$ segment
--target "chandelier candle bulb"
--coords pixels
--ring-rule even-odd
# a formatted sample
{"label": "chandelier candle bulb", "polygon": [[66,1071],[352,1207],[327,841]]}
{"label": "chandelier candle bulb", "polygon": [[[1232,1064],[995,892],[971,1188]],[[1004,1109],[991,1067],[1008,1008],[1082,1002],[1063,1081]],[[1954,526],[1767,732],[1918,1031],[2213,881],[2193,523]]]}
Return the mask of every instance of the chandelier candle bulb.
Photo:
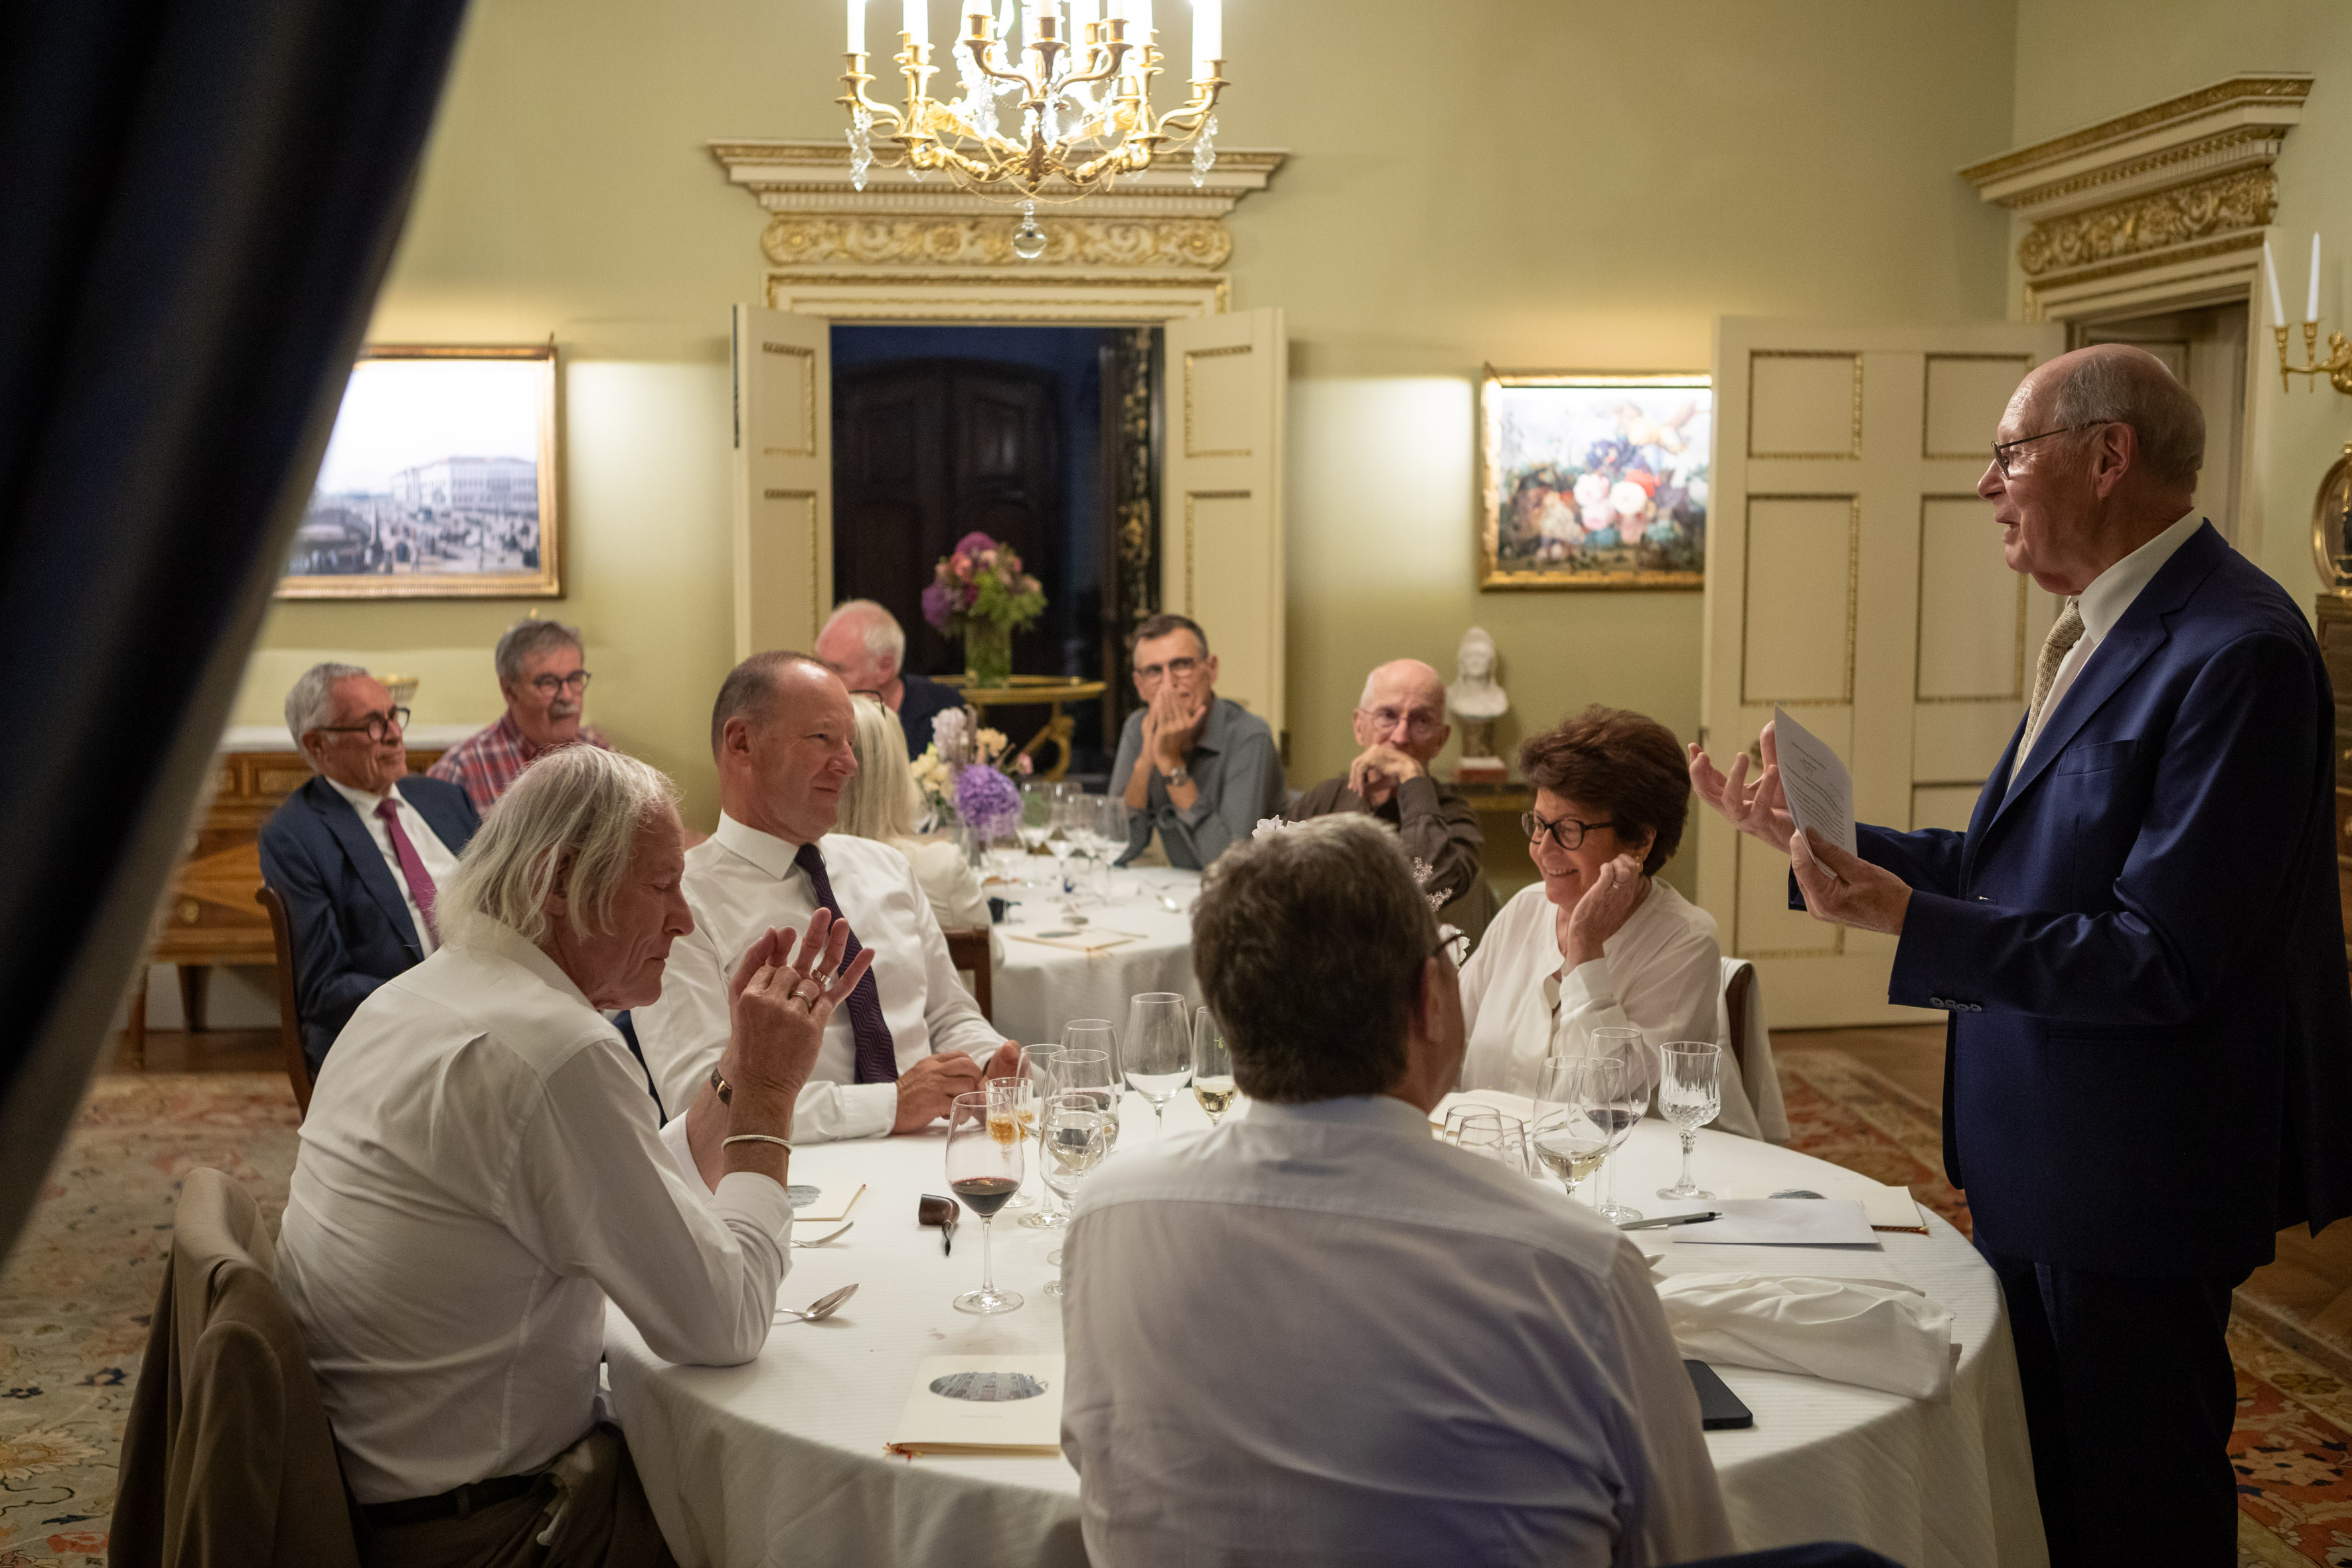
{"label": "chandelier candle bulb", "polygon": [[901,31],[907,35],[910,44],[917,46],[929,46],[928,20],[928,10],[926,0],[903,0]]}
{"label": "chandelier candle bulb", "polygon": [[1222,32],[1222,0],[1193,0],[1193,54],[1195,61],[1194,78],[1200,80],[1209,79],[1215,75],[1213,62],[1223,57]]}
{"label": "chandelier candle bulb", "polygon": [[866,51],[865,11],[866,0],[846,0],[846,52],[855,55],[863,55]]}
{"label": "chandelier candle bulb", "polygon": [[2272,324],[2284,331],[2288,320],[2284,313],[2272,247],[2266,237],[2263,242],[2263,260]]}
{"label": "chandelier candle bulb", "polygon": [[2321,236],[2315,231],[2313,236],[2305,322],[2315,324],[2318,320],[2321,254]]}

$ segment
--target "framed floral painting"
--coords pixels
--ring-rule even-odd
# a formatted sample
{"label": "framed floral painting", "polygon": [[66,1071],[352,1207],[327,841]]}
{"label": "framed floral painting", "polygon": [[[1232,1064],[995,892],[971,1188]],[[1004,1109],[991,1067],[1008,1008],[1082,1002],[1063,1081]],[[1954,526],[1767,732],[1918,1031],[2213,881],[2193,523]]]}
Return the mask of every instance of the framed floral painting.
{"label": "framed floral painting", "polygon": [[1481,588],[1701,588],[1704,579],[1712,421],[1712,383],[1706,374],[1591,374],[1487,369],[1480,385]]}

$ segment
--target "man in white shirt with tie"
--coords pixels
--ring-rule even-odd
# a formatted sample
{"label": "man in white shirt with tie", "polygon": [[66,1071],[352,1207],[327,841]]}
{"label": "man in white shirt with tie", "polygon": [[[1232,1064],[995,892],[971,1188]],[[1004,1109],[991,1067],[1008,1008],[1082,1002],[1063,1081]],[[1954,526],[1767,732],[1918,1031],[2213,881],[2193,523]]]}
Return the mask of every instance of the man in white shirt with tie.
{"label": "man in white shirt with tie", "polygon": [[1610,1225],[1501,1165],[1433,1141],[1428,1115],[1459,1077],[1465,1042],[1456,974],[1396,838],[1361,816],[1343,814],[1234,846],[1210,868],[1193,912],[1195,971],[1227,1039],[1249,1112],[1205,1133],[1125,1148],[1084,1185],[1066,1247],[1064,1450],[1080,1473],[1084,1540],[1092,1561],[1130,1567],[1537,1562],[1579,1568],[1684,1562],[1730,1551],[1729,1531],[1693,1394],[1639,1250]]}
{"label": "man in white shirt with tie", "polygon": [[772,927],[797,928],[823,907],[848,921],[852,952],[873,951],[872,973],[834,1018],[793,1121],[796,1142],[918,1131],[946,1112],[955,1095],[978,1089],[985,1070],[1012,1072],[1019,1049],[992,1028],[958,978],[939,924],[906,858],[886,844],[833,833],[843,785],[856,771],[850,741],[855,719],[845,687],[823,663],[798,654],[773,650],[747,659],[727,677],[714,707],[711,738],[720,777],[722,814],[714,836],[688,853],[685,889],[697,928],[677,944],[659,1002],[633,1012],[633,1024],[665,1106],[687,1105],[715,1067],[728,1037],[727,980],[744,953]]}
{"label": "man in white shirt with tie", "polygon": [[284,703],[289,731],[318,774],[290,796],[260,831],[259,856],[264,880],[283,900],[289,918],[305,1052],[314,1076],[345,1020],[374,988],[434,952],[439,944],[434,903],[480,821],[461,787],[407,772],[404,731],[409,710],[394,705],[386,689],[358,666],[330,662],[314,666],[297,680]]}

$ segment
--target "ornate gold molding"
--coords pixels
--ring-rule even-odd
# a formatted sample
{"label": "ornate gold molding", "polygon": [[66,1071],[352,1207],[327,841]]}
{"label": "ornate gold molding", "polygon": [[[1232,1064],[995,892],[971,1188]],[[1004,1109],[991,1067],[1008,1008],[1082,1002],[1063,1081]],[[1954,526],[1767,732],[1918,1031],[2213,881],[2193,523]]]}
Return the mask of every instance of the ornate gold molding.
{"label": "ornate gold molding", "polygon": [[1041,217],[1038,224],[1047,237],[1047,250],[1035,261],[1021,261],[1010,247],[1016,217],[849,216],[780,214],[771,219],[761,236],[761,249],[772,263],[787,268],[825,264],[1012,267],[1026,269],[1088,266],[1213,269],[1223,265],[1232,253],[1232,239],[1217,220],[1192,217],[1138,218]]}
{"label": "ornate gold molding", "polygon": [[2298,122],[2314,78],[2302,73],[2246,74],[2037,143],[2018,148],[1958,171],[1986,200],[2039,216],[2131,193],[2109,186],[2179,183],[2182,161],[2203,163],[2192,173],[2217,175],[2227,163],[2270,163],[2286,132]]}
{"label": "ornate gold molding", "polygon": [[1265,188],[1287,154],[1271,150],[1223,149],[1200,186],[1183,171],[1151,171],[1074,204],[1041,198],[1038,220],[1048,247],[1037,260],[1021,260],[1010,247],[1017,218],[1004,205],[904,169],[872,171],[863,190],[854,181],[846,145],[840,142],[728,142],[709,144],[729,179],[755,198],[768,216],[760,236],[767,303],[847,321],[952,320],[1155,321],[1224,310],[1234,240],[1222,221],[1241,198]]}
{"label": "ornate gold molding", "polygon": [[2263,227],[2270,223],[2276,205],[2276,179],[2267,165],[2037,222],[2021,242],[2018,254],[2021,267],[2029,279],[2098,266],[2203,240],[2231,231]]}

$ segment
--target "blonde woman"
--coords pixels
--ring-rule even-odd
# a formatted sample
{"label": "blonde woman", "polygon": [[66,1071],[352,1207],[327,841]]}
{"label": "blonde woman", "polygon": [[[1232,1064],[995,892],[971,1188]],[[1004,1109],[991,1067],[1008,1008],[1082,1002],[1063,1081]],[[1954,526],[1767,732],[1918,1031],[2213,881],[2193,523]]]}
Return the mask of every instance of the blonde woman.
{"label": "blonde woman", "polygon": [[956,844],[916,837],[916,824],[920,800],[905,749],[904,732],[897,718],[874,697],[861,694],[852,699],[856,715],[852,739],[857,771],[843,790],[835,831],[891,845],[909,862],[940,926],[949,929],[990,926],[990,910],[978,877]]}

